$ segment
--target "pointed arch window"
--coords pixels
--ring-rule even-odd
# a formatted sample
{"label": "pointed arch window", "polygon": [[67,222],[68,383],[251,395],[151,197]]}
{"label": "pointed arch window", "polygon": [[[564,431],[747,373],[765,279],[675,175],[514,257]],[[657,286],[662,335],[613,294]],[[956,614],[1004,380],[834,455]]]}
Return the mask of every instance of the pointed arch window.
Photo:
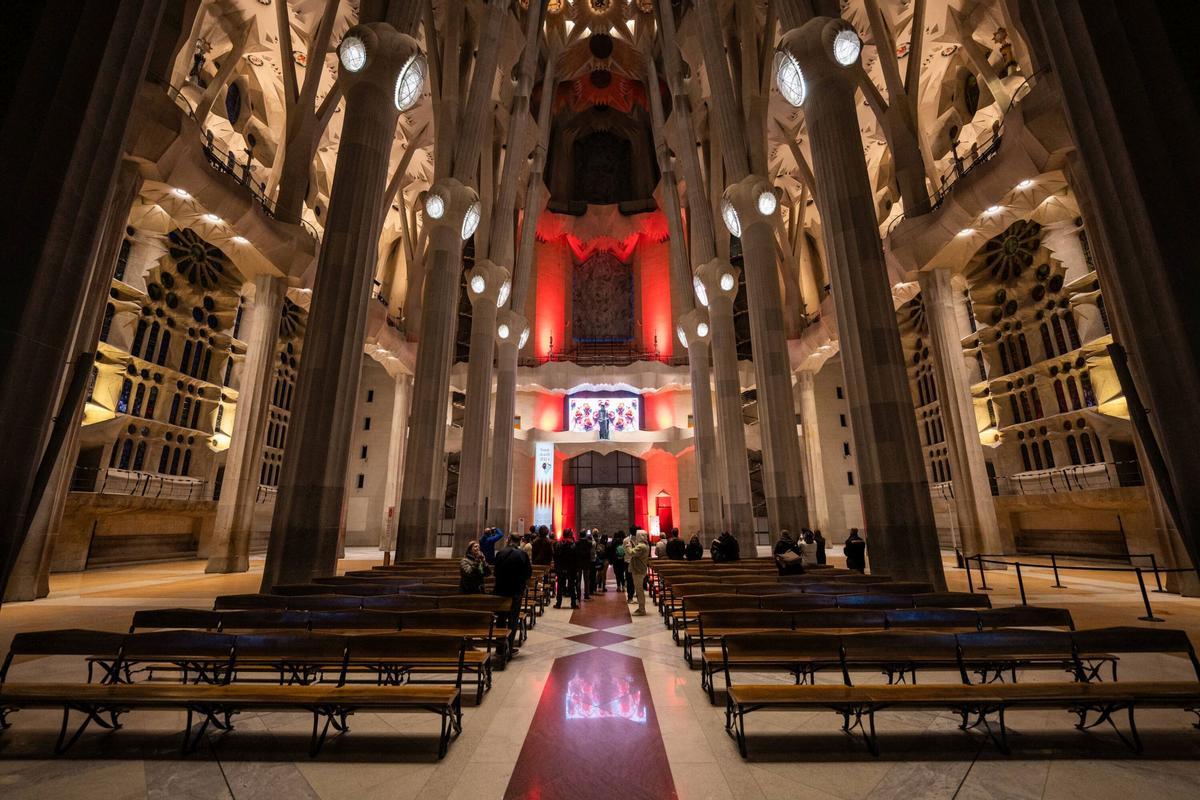
{"label": "pointed arch window", "polygon": [[1097,405],[1096,398],[1088,370],[1083,370],[1080,374],[1079,379],[1083,397],[1084,406],[1092,407]]}
{"label": "pointed arch window", "polygon": [[1066,382],[1067,390],[1071,400],[1072,410],[1079,410],[1082,404],[1076,382],[1073,376],[1068,376]]}
{"label": "pointed arch window", "polygon": [[132,408],[130,413],[135,416],[140,416],[145,395],[145,384],[139,383],[136,388],[133,401]]}
{"label": "pointed arch window", "polygon": [[1051,468],[1055,468],[1055,463],[1052,446],[1049,440],[1043,439],[1041,443],[1046,467]]}
{"label": "pointed arch window", "polygon": [[117,403],[116,410],[119,414],[128,413],[130,398],[133,388],[132,381],[128,378],[124,378]]}
{"label": "pointed arch window", "polygon": [[1020,446],[1020,451],[1023,463],[1024,471],[1029,472],[1032,468],[1027,444],[1023,443]]}
{"label": "pointed arch window", "polygon": [[1083,457],[1087,464],[1091,464],[1096,463],[1096,459],[1090,435],[1085,432],[1079,436]]}
{"label": "pointed arch window", "polygon": [[132,439],[126,439],[122,444],[119,464],[119,468],[127,471],[130,467],[133,448],[133,443]]}
{"label": "pointed arch window", "polygon": [[1081,463],[1079,449],[1074,435],[1067,435],[1066,440],[1069,457],[1072,465],[1080,465]]}
{"label": "pointed arch window", "polygon": [[1039,327],[1045,357],[1050,358],[1056,355],[1051,339],[1048,325],[1043,321]]}
{"label": "pointed arch window", "polygon": [[1067,410],[1067,405],[1063,385],[1061,379],[1056,379],[1053,384],[1059,411],[1059,413],[1065,413]]}

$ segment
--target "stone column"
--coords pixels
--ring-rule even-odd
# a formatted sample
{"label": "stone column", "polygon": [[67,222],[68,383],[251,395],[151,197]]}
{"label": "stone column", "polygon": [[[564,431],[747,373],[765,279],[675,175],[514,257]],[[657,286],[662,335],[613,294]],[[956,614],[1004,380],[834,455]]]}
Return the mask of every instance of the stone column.
{"label": "stone column", "polygon": [[934,354],[935,378],[950,462],[955,505],[965,553],[969,555],[980,553],[991,554],[1004,552],[977,426],[970,386],[961,346],[962,333],[959,327],[957,309],[958,293],[952,288],[950,271],[943,269],[919,272],[922,300]]}
{"label": "stone column", "polygon": [[1040,31],[1053,78],[1060,84],[1062,105],[1078,154],[1072,165],[1073,185],[1088,197],[1095,223],[1087,226],[1093,242],[1108,256],[1098,261],[1104,293],[1129,324],[1118,327],[1118,340],[1129,352],[1132,376],[1151,413],[1149,420],[1164,466],[1163,495],[1173,497],[1174,512],[1194,567],[1200,565],[1200,472],[1200,404],[1200,335],[1197,330],[1195,270],[1179,268],[1195,259],[1195,221],[1180,210],[1195,202],[1192,193],[1200,172],[1200,161],[1194,149],[1167,144],[1195,140],[1200,130],[1194,110],[1184,101],[1191,89],[1183,75],[1175,48],[1163,29],[1173,21],[1163,16],[1184,14],[1170,4],[1131,4],[1106,0],[1029,0],[1030,16]]}
{"label": "stone column", "polygon": [[803,109],[809,134],[816,181],[814,194],[822,215],[824,240],[833,283],[848,402],[851,412],[870,560],[873,571],[904,580],[928,581],[941,590],[945,583],[931,501],[915,425],[915,417],[866,167],[862,156],[853,77],[857,52],[846,67],[833,60],[832,47],[834,35],[851,30],[846,22],[819,16],[782,38],[783,61],[777,69],[788,69],[793,88],[800,72],[807,92],[791,101]]}
{"label": "stone column", "polygon": [[[719,472],[710,385],[710,347],[708,314],[695,308],[694,282],[684,231],[678,187],[671,154],[667,147],[665,123],[660,92],[650,92],[652,120],[661,179],[662,206],[667,217],[670,239],[670,290],[672,310],[679,334],[688,350],[689,379],[692,397],[700,524],[700,531],[710,540],[721,532],[721,502],[717,476]],[[646,59],[649,86],[659,85],[655,61],[651,56]]]}
{"label": "stone column", "polygon": [[809,486],[809,518],[814,528],[828,533],[829,527],[828,499],[826,495],[817,407],[815,393],[816,372],[812,370],[802,370],[798,375],[799,401],[803,433],[805,464],[805,473]]}
{"label": "stone column", "polygon": [[774,532],[785,528],[796,532],[808,523],[791,381],[791,371],[779,289],[773,221],[779,206],[771,184],[764,178],[750,175],[744,120],[738,108],[713,0],[704,0],[697,5],[701,43],[712,92],[712,122],[722,142],[722,157],[730,184],[721,205],[727,228],[741,240],[745,273],[763,451],[763,472],[769,519]]}
{"label": "stone column", "polygon": [[[519,352],[527,343],[529,327],[526,319],[516,335],[498,344],[497,353],[496,398],[492,435],[491,462],[492,478],[488,522],[507,530],[512,524],[513,421],[516,405],[516,380]],[[512,311],[523,316],[533,271],[536,246],[536,228],[540,214],[548,199],[543,177],[551,124],[552,102],[541,102],[537,119],[538,139],[526,185],[521,235],[514,263],[510,304]],[[554,86],[557,49],[553,47],[548,55],[542,83],[543,87]],[[543,98],[550,97],[543,91]]]}
{"label": "stone column", "polygon": [[41,462],[58,456],[46,450],[55,416],[62,412],[55,401],[79,354],[71,352],[74,323],[79,317],[89,288],[88,274],[114,192],[123,142],[131,127],[132,112],[164,6],[164,0],[128,0],[106,3],[73,3],[62,0],[40,4],[24,15],[26,27],[8,59],[22,76],[0,115],[0,132],[11,162],[0,207],[0,256],[9,265],[0,320],[0,418],[4,419],[5,449],[0,479],[0,592],[8,581],[36,507],[35,495],[46,476]]}
{"label": "stone column", "polygon": [[732,308],[738,285],[738,271],[727,262],[715,257],[696,271],[708,303],[715,383],[716,415],[715,431],[724,455],[724,487],[728,513],[725,523],[727,529],[738,539],[742,553],[755,554],[754,520],[746,450],[740,376],[737,366],[736,339]]}
{"label": "stone column", "polygon": [[674,10],[669,0],[659,0],[658,15],[663,39],[662,48],[665,75],[673,96],[671,120],[675,123],[675,149],[685,183],[690,229],[691,263],[705,294],[708,305],[715,404],[714,423],[721,488],[724,504],[722,526],[737,537],[743,553],[755,553],[753,514],[741,398],[741,386],[732,309],[737,290],[737,273],[726,260],[719,260],[711,206],[695,143],[697,139],[688,94],[684,85],[682,63],[675,36]]}
{"label": "stone column", "polygon": [[381,551],[390,552],[394,546],[396,526],[396,515],[399,508],[402,476],[404,469],[404,460],[408,430],[408,423],[411,410],[412,376],[406,373],[401,373],[394,376],[394,393],[388,455],[388,463],[386,484],[388,495],[383,511],[383,524],[379,547]]}
{"label": "stone column", "polygon": [[483,475],[487,452],[489,425],[491,421],[491,400],[497,320],[497,303],[502,287],[510,284],[507,270],[486,259],[477,261],[468,276],[468,296],[472,304],[472,318],[468,375],[456,511],[454,553],[460,553],[467,544],[478,537],[482,527],[484,487]]}
{"label": "stone column", "polygon": [[280,318],[286,287],[284,279],[265,273],[255,277],[252,317],[245,338],[247,353],[240,378],[235,419],[230,446],[227,451],[224,478],[215,520],[213,545],[206,569],[210,574],[248,571],[255,508],[259,485],[260,466],[265,442],[272,383],[274,379]]}
{"label": "stone column", "polygon": [[365,44],[365,64],[349,53],[342,54],[357,70],[341,65],[339,72],[346,98],[341,138],[298,378],[262,586],[265,592],[278,584],[306,582],[313,577],[332,574],[336,566],[348,454],[355,412],[370,289],[376,261],[381,207],[398,116],[397,89],[403,70],[423,67],[423,61],[409,62],[419,53],[415,41],[382,22],[352,27],[343,38],[342,49],[355,36]]}

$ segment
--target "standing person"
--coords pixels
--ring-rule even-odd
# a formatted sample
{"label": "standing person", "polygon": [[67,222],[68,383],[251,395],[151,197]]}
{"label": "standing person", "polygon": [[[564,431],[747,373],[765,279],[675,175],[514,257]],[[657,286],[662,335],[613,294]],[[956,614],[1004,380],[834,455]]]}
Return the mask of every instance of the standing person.
{"label": "standing person", "polygon": [[616,591],[621,592],[625,591],[626,575],[625,549],[622,540],[621,533],[616,533],[609,540],[607,557],[612,566],[616,584]]}
{"label": "standing person", "polygon": [[816,529],[814,532],[814,541],[815,563],[818,565],[824,565],[827,563],[826,558],[826,541],[820,530]]}
{"label": "standing person", "polygon": [[574,543],[572,532],[568,528],[564,533],[562,539],[554,546],[553,564],[556,575],[557,590],[555,608],[561,608],[564,592],[568,596],[572,609],[578,608]]}
{"label": "standing person", "polygon": [[704,550],[703,546],[698,535],[693,535],[686,546],[685,555],[686,560],[693,561],[702,559]]}
{"label": "standing person", "polygon": [[536,565],[545,566],[553,564],[554,558],[554,546],[549,537],[549,530],[547,526],[543,525],[538,528],[531,547],[532,552],[531,557],[532,563]]}
{"label": "standing person", "polygon": [[576,566],[576,595],[582,594],[582,599],[590,601],[594,582],[593,561],[593,546],[589,532],[582,530],[575,544]]}
{"label": "standing person", "polygon": [[779,574],[802,574],[804,570],[804,559],[805,553],[803,545],[793,539],[790,530],[781,530],[780,540],[774,545],[773,553]]}
{"label": "standing person", "polygon": [[644,584],[649,567],[650,549],[645,532],[638,531],[630,556],[630,578],[633,584],[637,599],[638,607],[634,614],[640,616],[646,615],[646,594]]}
{"label": "standing person", "polygon": [[846,568],[864,574],[866,565],[865,552],[865,542],[860,536],[857,528],[852,528],[849,536],[845,542],[843,550],[846,560]]}
{"label": "standing person", "polygon": [[479,543],[480,549],[486,561],[490,564],[494,561],[496,545],[503,537],[503,532],[498,528],[486,528],[480,538]]}
{"label": "standing person", "polygon": [[595,549],[596,591],[602,593],[607,593],[608,551],[609,540],[607,534],[600,534],[595,544]]}
{"label": "standing person", "polygon": [[534,538],[532,534],[527,533],[520,539],[520,547],[526,554],[532,565],[532,558],[533,552],[532,543]]}
{"label": "standing person", "polygon": [[628,602],[632,603],[634,599],[634,582],[631,565],[632,555],[637,536],[636,528],[631,528],[629,535],[625,538],[622,545],[624,550],[625,570],[625,583]]}
{"label": "standing person", "polygon": [[476,594],[483,593],[485,577],[492,572],[482,553],[478,542],[470,542],[460,562],[460,593],[465,594]]}
{"label": "standing person", "polygon": [[522,609],[522,603],[528,582],[532,575],[532,566],[528,555],[522,547],[520,537],[514,534],[509,537],[507,545],[497,552],[495,558],[495,582],[492,594],[510,599],[510,606],[506,620],[509,631],[507,639],[509,656],[516,654],[516,636],[519,626]]}
{"label": "standing person", "polygon": [[659,558],[667,558],[667,546],[669,533],[661,536],[654,546],[654,557]]}
{"label": "standing person", "polygon": [[686,546],[680,537],[677,529],[672,531],[665,550],[667,558],[673,560],[681,560],[685,558]]}

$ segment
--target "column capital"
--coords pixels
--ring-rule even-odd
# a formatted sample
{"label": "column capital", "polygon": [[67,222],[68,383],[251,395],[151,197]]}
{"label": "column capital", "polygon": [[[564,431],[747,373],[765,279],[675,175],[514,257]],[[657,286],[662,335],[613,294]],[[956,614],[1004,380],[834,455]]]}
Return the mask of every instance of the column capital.
{"label": "column capital", "polygon": [[710,298],[724,297],[732,301],[736,297],[740,271],[726,260],[715,258],[698,267],[692,282],[697,298],[702,306],[707,308]]}
{"label": "column capital", "polygon": [[464,241],[472,236],[479,224],[482,210],[477,191],[452,177],[444,179],[433,186],[425,193],[423,204],[426,217],[436,228],[446,228],[452,230]]}
{"label": "column capital", "polygon": [[678,322],[676,331],[681,344],[686,348],[690,348],[694,344],[700,342],[707,343],[710,339],[710,331],[709,316],[706,308],[695,308],[680,316]]}
{"label": "column capital", "polygon": [[514,345],[518,351],[524,347],[527,342],[530,331],[527,319],[522,315],[510,309],[501,309],[497,315],[497,324],[496,335],[499,346]]}
{"label": "column capital", "polygon": [[337,50],[339,63],[338,80],[342,82],[348,96],[355,87],[366,84],[391,93],[395,112],[401,113],[413,107],[421,96],[427,71],[427,64],[416,40],[410,36],[397,32],[390,24],[383,22],[372,22],[353,26],[344,35]]}
{"label": "column capital", "polygon": [[724,191],[721,203],[721,215],[726,227],[732,235],[741,237],[743,229],[757,222],[770,220],[778,212],[779,202],[772,182],[763,176],[749,175],[741,180],[728,186]]}
{"label": "column capital", "polygon": [[483,302],[491,303],[500,308],[507,302],[511,289],[510,270],[487,259],[479,259],[467,275],[468,296],[473,306]]}
{"label": "column capital", "polygon": [[851,68],[858,64],[862,46],[861,39],[850,23],[840,18],[816,16],[797,28],[793,28],[782,35],[774,59],[774,69],[777,84],[786,101],[794,107],[799,107],[804,103],[808,83],[833,77],[853,83],[856,71]]}

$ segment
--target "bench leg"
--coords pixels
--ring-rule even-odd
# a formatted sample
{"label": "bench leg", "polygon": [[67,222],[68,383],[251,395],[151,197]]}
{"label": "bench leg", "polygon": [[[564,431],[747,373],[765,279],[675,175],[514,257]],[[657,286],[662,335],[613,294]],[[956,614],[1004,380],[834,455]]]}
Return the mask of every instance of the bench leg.
{"label": "bench leg", "polygon": [[[122,727],[118,720],[119,715],[125,710],[114,708],[107,708],[76,704],[65,704],[63,708],[63,716],[59,734],[55,747],[55,753],[60,755],[66,752],[82,735],[88,726],[93,722],[106,729],[116,730]],[[70,715],[73,709],[86,715],[84,720],[72,735],[68,739],[67,734]],[[102,719],[100,715],[105,713],[109,714],[109,720]]]}
{"label": "bench leg", "polygon": [[[1143,752],[1143,746],[1136,725],[1134,713],[1134,704],[1130,703],[1125,704],[1116,703],[1108,705],[1095,707],[1085,707],[1073,710],[1080,716],[1080,721],[1076,725],[1077,730],[1088,730],[1104,723],[1108,723],[1123,743],[1136,753]],[[1126,710],[1130,729],[1128,736],[1119,729],[1112,715],[1123,709]],[[1093,722],[1087,723],[1086,718],[1089,711],[1095,711],[1099,715]]]}
{"label": "bench leg", "polygon": [[[320,752],[327,737],[330,727],[340,734],[349,732],[347,717],[353,713],[352,709],[339,706],[320,706],[312,709],[313,713],[313,727],[309,753],[310,757],[314,757]],[[318,727],[323,716],[324,724],[318,733]]]}
{"label": "bench leg", "polygon": [[4,730],[10,728],[11,724],[7,719],[8,715],[19,709],[12,707],[6,707],[0,706],[0,730]]}

